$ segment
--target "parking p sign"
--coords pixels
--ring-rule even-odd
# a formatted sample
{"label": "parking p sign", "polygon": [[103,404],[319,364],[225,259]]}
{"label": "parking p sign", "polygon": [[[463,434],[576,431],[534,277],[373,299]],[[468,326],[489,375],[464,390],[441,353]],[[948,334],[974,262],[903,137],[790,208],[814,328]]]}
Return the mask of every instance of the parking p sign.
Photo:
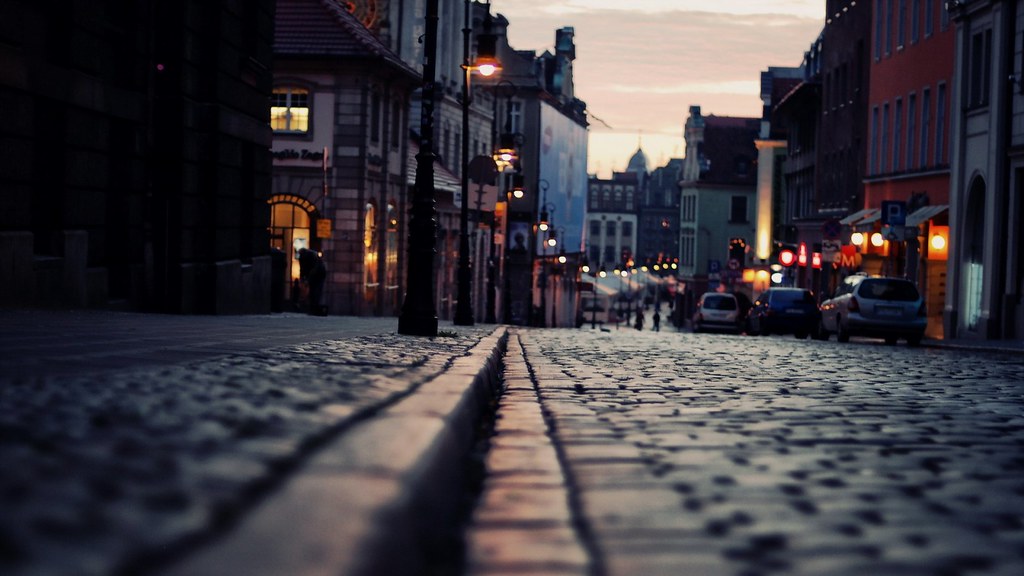
{"label": "parking p sign", "polygon": [[906,222],[907,210],[906,203],[901,201],[883,201],[881,207],[881,221],[882,225],[899,226],[904,226]]}

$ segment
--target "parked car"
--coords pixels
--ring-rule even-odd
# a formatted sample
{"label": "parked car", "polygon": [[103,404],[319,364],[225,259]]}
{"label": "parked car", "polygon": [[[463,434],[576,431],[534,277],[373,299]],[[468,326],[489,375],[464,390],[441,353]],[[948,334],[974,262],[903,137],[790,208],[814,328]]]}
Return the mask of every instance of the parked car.
{"label": "parked car", "polygon": [[710,330],[738,333],[742,331],[743,323],[740,302],[734,294],[713,292],[709,292],[702,295],[698,300],[696,310],[692,318],[692,327],[694,332],[700,332]]}
{"label": "parked car", "polygon": [[926,309],[923,299],[914,284],[908,279],[859,275],[853,275],[846,278],[833,297],[821,303],[821,319],[820,334],[825,340],[834,332],[840,342],[847,342],[853,335],[885,338],[886,344],[895,344],[901,338],[906,339],[909,346],[915,346],[921,343],[927,323]]}
{"label": "parked car", "polygon": [[747,319],[748,333],[753,335],[792,334],[801,339],[816,333],[820,322],[819,311],[815,295],[808,289],[771,287],[756,298]]}

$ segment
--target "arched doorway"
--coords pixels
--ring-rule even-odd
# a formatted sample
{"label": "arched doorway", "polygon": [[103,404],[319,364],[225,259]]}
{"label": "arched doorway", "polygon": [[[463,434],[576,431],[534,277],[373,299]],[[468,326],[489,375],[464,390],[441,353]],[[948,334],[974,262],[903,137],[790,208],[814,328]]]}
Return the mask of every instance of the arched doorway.
{"label": "arched doorway", "polygon": [[985,232],[985,202],[986,186],[983,178],[977,176],[971,184],[965,215],[963,240],[964,244],[961,252],[965,270],[963,283],[962,310],[963,325],[967,330],[974,331],[979,329],[982,312],[984,288]]}
{"label": "arched doorway", "polygon": [[303,248],[314,248],[312,223],[316,221],[316,209],[307,199],[289,195],[274,195],[268,201],[271,212],[269,232],[270,232],[271,246],[284,252],[286,256],[285,274],[286,288],[286,298],[297,306],[302,299],[298,281],[300,273],[298,251]]}

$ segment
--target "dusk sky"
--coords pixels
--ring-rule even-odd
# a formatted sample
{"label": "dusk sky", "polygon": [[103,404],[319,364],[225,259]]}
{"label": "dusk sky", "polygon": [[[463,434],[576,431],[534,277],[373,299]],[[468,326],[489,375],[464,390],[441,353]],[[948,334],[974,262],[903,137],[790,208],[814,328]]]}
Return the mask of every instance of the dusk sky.
{"label": "dusk sky", "polygon": [[623,169],[641,141],[651,170],[684,153],[683,129],[690,105],[700,105],[705,115],[761,117],[760,72],[771,66],[797,66],[823,27],[825,0],[639,0],[563,0],[554,4],[548,0],[492,0],[492,10],[509,18],[509,42],[515,49],[545,51],[553,48],[555,31],[565,26],[574,27],[577,56],[575,63],[575,95],[586,103],[591,116],[588,171],[604,177]]}

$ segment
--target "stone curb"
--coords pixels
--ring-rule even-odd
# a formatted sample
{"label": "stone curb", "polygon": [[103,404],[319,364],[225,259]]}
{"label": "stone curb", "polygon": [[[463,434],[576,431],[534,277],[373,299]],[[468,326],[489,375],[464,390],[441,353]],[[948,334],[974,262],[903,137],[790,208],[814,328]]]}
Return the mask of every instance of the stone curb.
{"label": "stone curb", "polygon": [[280,488],[255,507],[224,537],[160,573],[169,576],[192,576],[233,574],[264,575],[410,574],[427,572],[431,553],[454,535],[447,529],[456,529],[465,482],[466,458],[472,448],[477,425],[500,386],[502,360],[508,340],[507,328],[498,327],[440,374],[403,399],[351,429],[313,454]]}

